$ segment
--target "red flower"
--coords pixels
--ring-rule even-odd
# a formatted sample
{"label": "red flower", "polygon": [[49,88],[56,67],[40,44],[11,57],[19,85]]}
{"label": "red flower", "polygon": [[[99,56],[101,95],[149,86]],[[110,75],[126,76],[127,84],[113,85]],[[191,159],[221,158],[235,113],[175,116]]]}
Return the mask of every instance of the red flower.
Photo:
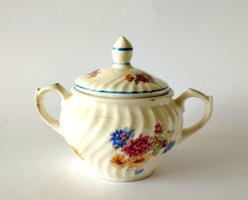
{"label": "red flower", "polygon": [[97,70],[96,70],[92,72],[87,75],[87,78],[91,78],[96,77],[99,72],[100,74],[99,70],[101,70],[99,69]]}
{"label": "red flower", "polygon": [[144,154],[152,148],[153,144],[153,137],[149,137],[149,136],[142,137],[142,134],[140,134],[139,138],[134,139],[132,140],[123,147],[121,151],[124,152],[125,152],[125,154],[129,156],[129,158],[143,155]]}
{"label": "red flower", "polygon": [[155,129],[154,133],[157,134],[162,133],[162,131],[163,125],[159,123],[158,122],[156,126],[155,124]]}
{"label": "red flower", "polygon": [[150,81],[151,81],[149,77],[148,77],[143,74],[136,74],[136,79],[137,79],[143,82],[144,83],[150,83]]}
{"label": "red flower", "polygon": [[98,69],[88,74],[89,75],[91,75],[96,73],[101,69]]}
{"label": "red flower", "polygon": [[140,80],[139,79],[135,79],[135,83],[136,85],[139,84]]}
{"label": "red flower", "polygon": [[122,140],[127,137],[127,134],[125,133],[121,135],[120,135],[119,139]]}

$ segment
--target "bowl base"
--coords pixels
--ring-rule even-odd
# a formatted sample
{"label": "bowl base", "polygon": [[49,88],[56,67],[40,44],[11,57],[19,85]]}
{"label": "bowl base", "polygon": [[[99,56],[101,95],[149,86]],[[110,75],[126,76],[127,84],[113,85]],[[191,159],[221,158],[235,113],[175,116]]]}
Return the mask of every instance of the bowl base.
{"label": "bowl base", "polygon": [[132,178],[134,179],[120,179],[122,180],[113,179],[102,177],[98,175],[92,173],[88,171],[88,172],[90,175],[91,176],[94,178],[106,181],[117,182],[132,182],[142,180],[150,176],[155,170],[152,171],[152,172],[143,176]]}

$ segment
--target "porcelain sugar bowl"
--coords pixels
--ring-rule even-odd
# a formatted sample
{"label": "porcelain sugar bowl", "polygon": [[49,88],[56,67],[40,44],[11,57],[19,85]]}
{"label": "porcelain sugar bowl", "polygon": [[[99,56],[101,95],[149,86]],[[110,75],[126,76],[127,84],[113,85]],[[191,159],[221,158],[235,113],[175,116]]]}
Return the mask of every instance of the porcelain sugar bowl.
{"label": "porcelain sugar bowl", "polygon": [[[142,70],[133,67],[130,63],[133,51],[131,43],[125,37],[120,37],[113,47],[112,52],[114,63],[111,67],[102,68],[77,78],[71,90],[72,94],[68,93],[60,84],[51,85],[37,90],[35,97],[36,109],[45,122],[60,134],[83,161],[90,173],[98,177],[109,180],[118,181],[133,181],[142,179],[148,176],[154,171],[161,161],[175,146],[204,126],[210,118],[212,110],[212,97],[204,95],[200,92],[193,89],[189,89],[180,95],[177,99],[173,99],[174,92],[166,82]],[[205,105],[205,113],[202,119],[197,123],[191,127],[183,129],[183,123],[184,101],[191,97],[196,97],[202,99]],[[43,104],[44,96],[49,91],[56,91],[62,96],[61,112],[59,121],[52,118],[46,111]]]}

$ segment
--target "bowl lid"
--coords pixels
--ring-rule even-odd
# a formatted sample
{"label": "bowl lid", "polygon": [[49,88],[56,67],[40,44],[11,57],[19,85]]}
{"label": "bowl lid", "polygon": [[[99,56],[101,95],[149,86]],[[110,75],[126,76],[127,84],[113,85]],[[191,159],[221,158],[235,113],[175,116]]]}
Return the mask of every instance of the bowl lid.
{"label": "bowl lid", "polygon": [[98,69],[86,75],[84,75],[76,79],[74,87],[78,91],[96,96],[99,96],[113,98],[142,98],[153,97],[163,95],[169,92],[169,85],[164,81],[142,70],[133,67],[130,63],[133,51],[133,48],[131,44],[126,38],[122,36],[118,40],[114,45],[112,49],[112,56],[115,63],[110,67]]}

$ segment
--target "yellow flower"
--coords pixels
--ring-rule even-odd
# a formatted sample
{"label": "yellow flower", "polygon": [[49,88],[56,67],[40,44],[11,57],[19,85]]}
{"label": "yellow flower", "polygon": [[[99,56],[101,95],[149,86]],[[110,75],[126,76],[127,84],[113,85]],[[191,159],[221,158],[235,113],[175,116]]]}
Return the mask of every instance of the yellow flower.
{"label": "yellow flower", "polygon": [[126,80],[130,82],[134,81],[133,80],[133,78],[131,74],[126,74],[125,77]]}
{"label": "yellow flower", "polygon": [[83,160],[84,160],[84,159],[79,151],[75,148],[69,144],[71,147],[75,152],[78,156],[80,158]]}
{"label": "yellow flower", "polygon": [[97,73],[93,73],[93,74],[87,76],[87,78],[92,78],[97,76]]}
{"label": "yellow flower", "polygon": [[128,168],[135,168],[137,169],[147,162],[152,156],[152,154],[147,154],[139,156],[129,158],[127,161]]}
{"label": "yellow flower", "polygon": [[110,159],[110,163],[116,168],[118,169],[125,168],[126,164],[126,159],[124,153],[123,155],[117,154],[111,157],[113,158]]}

